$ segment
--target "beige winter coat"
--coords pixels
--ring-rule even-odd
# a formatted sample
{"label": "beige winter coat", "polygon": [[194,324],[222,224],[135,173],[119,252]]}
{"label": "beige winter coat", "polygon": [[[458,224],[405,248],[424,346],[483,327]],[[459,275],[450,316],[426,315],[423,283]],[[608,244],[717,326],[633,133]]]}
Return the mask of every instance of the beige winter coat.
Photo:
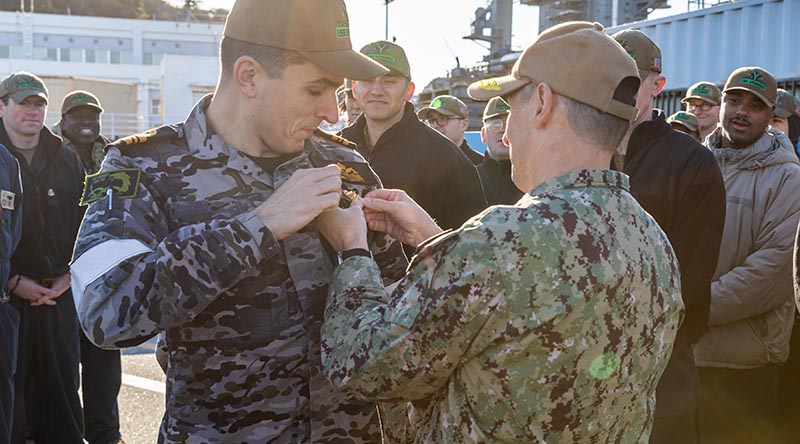
{"label": "beige winter coat", "polygon": [[695,363],[700,367],[753,368],[786,361],[789,353],[789,339],[793,322],[792,250],[800,214],[800,165],[789,140],[786,136],[770,128],[758,142],[742,150],[719,148],[719,129],[707,139],[706,144],[714,154],[720,166],[725,183],[727,199],[726,218],[718,264],[712,283],[709,329],[694,346]]}

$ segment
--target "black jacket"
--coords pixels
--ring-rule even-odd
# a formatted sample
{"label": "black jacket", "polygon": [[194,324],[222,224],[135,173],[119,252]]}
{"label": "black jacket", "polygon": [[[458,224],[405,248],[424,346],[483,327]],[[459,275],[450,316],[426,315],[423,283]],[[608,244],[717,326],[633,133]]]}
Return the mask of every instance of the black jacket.
{"label": "black jacket", "polygon": [[19,241],[21,232],[22,201],[23,197],[18,162],[7,150],[4,146],[0,145],[0,192],[3,199],[0,208],[0,296],[5,289],[10,273],[10,258]]}
{"label": "black jacket", "polygon": [[674,249],[680,265],[682,296],[686,309],[683,322],[679,329],[670,362],[661,379],[657,391],[657,416],[683,413],[694,395],[696,376],[691,346],[707,328],[710,303],[711,280],[717,265],[726,212],[726,198],[724,182],[718,165],[712,153],[693,138],[672,128],[666,122],[663,112],[655,110],[652,121],[644,122],[635,128],[629,142],[623,171],[630,176],[631,192],[645,210],[653,216],[666,234]]}
{"label": "black jacket", "polygon": [[79,204],[84,178],[84,171],[78,158],[73,152],[64,147],[61,140],[45,127],[41,131],[39,145],[32,161],[32,166],[28,164],[21,153],[12,145],[0,118],[0,143],[6,146],[19,162],[24,193],[22,218],[23,226],[21,240],[11,259],[11,275],[19,274],[37,279],[58,277],[69,272],[69,264],[83,213]]}
{"label": "black jacket", "polygon": [[472,163],[472,164],[476,166],[481,164],[485,156],[471,148],[465,138],[462,142],[459,148]]}
{"label": "black jacket", "polygon": [[496,205],[513,205],[523,196],[523,192],[518,189],[511,179],[511,164],[510,160],[497,161],[491,158],[487,152],[482,162],[477,168],[483,185],[485,195],[489,206]]}
{"label": "black jacket", "polygon": [[360,153],[365,157],[381,179],[384,187],[404,190],[422,206],[444,229],[457,228],[470,217],[485,209],[486,203],[479,177],[475,168],[455,144],[433,129],[418,120],[412,104],[407,103],[402,119],[383,134],[371,152],[367,150],[364,130],[367,120],[363,114],[349,127],[342,130],[342,136],[358,144]]}

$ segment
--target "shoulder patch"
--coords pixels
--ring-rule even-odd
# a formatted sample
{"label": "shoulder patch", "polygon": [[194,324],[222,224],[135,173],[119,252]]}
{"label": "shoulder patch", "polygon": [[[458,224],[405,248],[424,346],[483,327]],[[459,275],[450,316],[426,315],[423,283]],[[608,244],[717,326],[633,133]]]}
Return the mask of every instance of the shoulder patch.
{"label": "shoulder patch", "polygon": [[136,196],[138,191],[138,187],[141,179],[142,171],[137,168],[130,168],[98,173],[90,176],[86,177],[84,189],[80,204],[82,206],[87,206],[104,198],[111,191],[115,198],[130,199]]}
{"label": "shoulder patch", "polygon": [[110,147],[116,147],[120,149],[149,142],[158,141],[165,141],[172,140],[179,137],[180,135],[179,131],[173,126],[169,125],[165,125],[160,127],[151,129],[139,134],[128,136],[117,140],[107,145]]}

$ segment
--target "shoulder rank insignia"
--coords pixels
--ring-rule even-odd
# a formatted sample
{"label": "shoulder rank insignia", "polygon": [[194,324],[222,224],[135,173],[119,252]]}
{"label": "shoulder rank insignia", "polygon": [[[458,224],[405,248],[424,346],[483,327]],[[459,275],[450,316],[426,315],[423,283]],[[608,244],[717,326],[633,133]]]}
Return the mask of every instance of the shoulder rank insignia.
{"label": "shoulder rank insignia", "polygon": [[137,194],[142,172],[140,169],[134,168],[103,172],[86,177],[84,190],[80,204],[82,206],[86,206],[98,201],[110,194],[117,198],[128,199],[135,197]]}
{"label": "shoulder rank insignia", "polygon": [[150,129],[142,133],[128,136],[114,141],[105,148],[112,147],[123,148],[155,141],[164,141],[180,137],[181,133],[180,129],[172,125],[166,125],[156,128]]}
{"label": "shoulder rank insignia", "polygon": [[314,134],[327,140],[329,140],[354,150],[357,149],[357,144],[340,136],[333,134],[328,133],[323,131],[319,129],[314,130]]}
{"label": "shoulder rank insignia", "polygon": [[371,178],[373,175],[367,164],[348,162],[336,162],[341,172],[340,176],[343,181],[358,184],[366,184],[368,183],[364,175]]}

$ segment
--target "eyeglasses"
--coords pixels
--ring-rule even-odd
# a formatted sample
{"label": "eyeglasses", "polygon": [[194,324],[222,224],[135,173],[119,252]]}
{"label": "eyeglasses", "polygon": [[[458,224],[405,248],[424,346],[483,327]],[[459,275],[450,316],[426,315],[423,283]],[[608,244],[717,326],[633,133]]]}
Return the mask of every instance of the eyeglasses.
{"label": "eyeglasses", "polygon": [[702,102],[702,103],[698,105],[693,103],[687,103],[687,110],[691,112],[692,111],[694,111],[699,108],[702,111],[706,112],[712,109],[715,105],[706,102]]}
{"label": "eyeglasses", "polygon": [[484,127],[488,130],[486,131],[491,131],[495,133],[501,133],[505,130],[506,124],[506,120],[502,119],[492,119],[484,122]]}
{"label": "eyeglasses", "polygon": [[463,118],[457,117],[448,117],[442,116],[440,117],[431,117],[425,120],[426,123],[431,126],[435,125],[438,126],[443,126],[447,125],[449,121],[454,120],[464,120]]}

